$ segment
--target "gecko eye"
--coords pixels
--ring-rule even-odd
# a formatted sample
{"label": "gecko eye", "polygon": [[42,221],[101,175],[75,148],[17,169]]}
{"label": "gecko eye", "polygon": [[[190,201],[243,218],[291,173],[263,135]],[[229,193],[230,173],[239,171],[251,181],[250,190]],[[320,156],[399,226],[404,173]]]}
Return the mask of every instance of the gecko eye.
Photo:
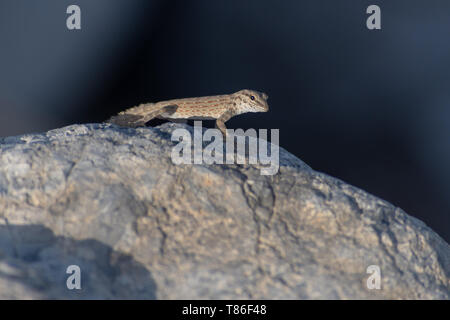
{"label": "gecko eye", "polygon": [[251,98],[251,100],[255,100],[255,97],[253,95],[249,98]]}

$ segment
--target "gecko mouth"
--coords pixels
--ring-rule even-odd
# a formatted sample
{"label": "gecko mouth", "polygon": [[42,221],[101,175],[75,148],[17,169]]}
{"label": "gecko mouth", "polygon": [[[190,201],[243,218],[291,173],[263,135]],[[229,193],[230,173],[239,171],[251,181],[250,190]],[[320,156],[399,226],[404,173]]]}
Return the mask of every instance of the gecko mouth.
{"label": "gecko mouth", "polygon": [[260,103],[256,103],[253,108],[256,109],[256,112],[267,112],[269,109],[268,105]]}

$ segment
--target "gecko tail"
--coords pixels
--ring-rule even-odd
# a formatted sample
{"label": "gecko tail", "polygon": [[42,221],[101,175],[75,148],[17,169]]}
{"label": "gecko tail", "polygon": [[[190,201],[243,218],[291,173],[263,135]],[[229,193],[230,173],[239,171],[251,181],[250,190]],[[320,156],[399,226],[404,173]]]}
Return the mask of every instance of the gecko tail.
{"label": "gecko tail", "polygon": [[145,126],[146,121],[142,120],[145,118],[143,116],[134,114],[119,114],[117,115],[112,117],[105,122],[109,123],[114,124],[124,127],[130,127],[137,128],[135,127]]}
{"label": "gecko tail", "polygon": [[[114,124],[125,127],[130,127],[134,128],[144,126],[149,121],[158,116],[163,115],[169,115],[175,113],[178,108],[178,105],[167,105],[169,106],[164,106],[150,112],[140,112],[134,108],[129,111],[122,112],[106,121],[108,123]],[[131,112],[133,111],[138,111],[135,113]]]}

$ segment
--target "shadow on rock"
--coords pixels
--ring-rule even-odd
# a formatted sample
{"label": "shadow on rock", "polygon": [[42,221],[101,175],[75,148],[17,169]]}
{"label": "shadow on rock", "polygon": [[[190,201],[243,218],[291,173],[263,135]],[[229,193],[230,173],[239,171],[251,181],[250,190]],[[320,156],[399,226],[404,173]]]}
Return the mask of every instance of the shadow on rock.
{"label": "shadow on rock", "polygon": [[[77,240],[61,236],[55,236],[51,230],[41,225],[0,225],[0,299],[20,299],[24,298],[37,299],[156,299],[156,285],[149,271],[141,264],[135,261],[131,256],[115,251],[110,247],[96,240]],[[73,273],[66,273],[67,268],[72,265],[79,266],[81,273],[81,289],[68,289],[67,280]]]}

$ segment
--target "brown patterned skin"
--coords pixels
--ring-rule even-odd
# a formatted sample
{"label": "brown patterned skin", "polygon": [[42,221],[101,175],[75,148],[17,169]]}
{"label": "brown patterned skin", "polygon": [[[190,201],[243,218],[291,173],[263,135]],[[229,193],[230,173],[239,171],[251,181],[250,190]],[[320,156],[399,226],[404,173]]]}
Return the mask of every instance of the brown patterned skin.
{"label": "brown patterned skin", "polygon": [[142,104],[138,106],[126,110],[111,118],[106,122],[117,124],[123,126],[128,126],[132,127],[145,126],[145,123],[154,118],[165,119],[176,122],[189,119],[200,120],[216,120],[216,127],[220,129],[225,136],[226,132],[225,122],[229,120],[233,116],[248,112],[267,112],[269,108],[267,101],[268,97],[266,93],[245,89],[232,94],[179,99],[168,100],[155,103]]}

